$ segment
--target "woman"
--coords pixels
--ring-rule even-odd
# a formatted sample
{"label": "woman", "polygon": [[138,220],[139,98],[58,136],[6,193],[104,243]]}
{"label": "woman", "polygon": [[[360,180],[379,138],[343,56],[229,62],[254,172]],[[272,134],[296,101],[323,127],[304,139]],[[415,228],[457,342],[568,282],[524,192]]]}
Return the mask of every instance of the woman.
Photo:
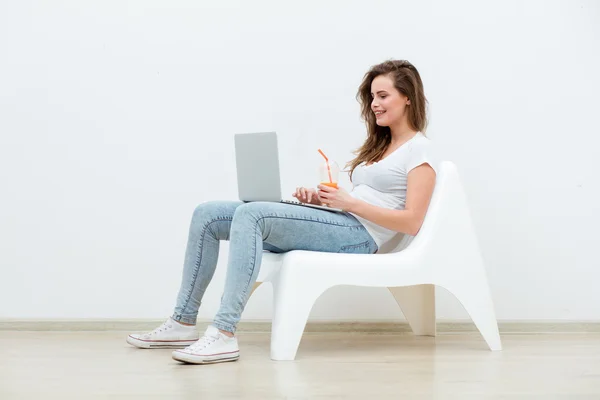
{"label": "woman", "polygon": [[[193,214],[185,258],[182,282],[173,315],[163,324],[151,332],[140,335],[129,335],[127,342],[139,348],[184,348],[173,352],[173,358],[183,362],[201,364],[238,360],[239,352],[235,330],[259,272],[263,249],[278,253],[297,249],[328,252],[357,253],[376,253],[379,247],[400,232],[415,236],[422,225],[433,191],[436,175],[428,155],[430,143],[423,134],[426,127],[426,100],[420,75],[414,66],[406,61],[392,60],[373,66],[364,78],[357,95],[368,130],[367,140],[357,152],[357,157],[348,164],[353,187],[351,192],[320,185],[318,191],[299,187],[293,195],[301,202],[326,205],[343,210],[347,213],[336,213],[305,207],[269,202],[210,202],[199,205]],[[220,308],[212,324],[200,339],[195,327],[201,300],[216,268],[220,240],[230,240],[230,250],[225,287]]]}

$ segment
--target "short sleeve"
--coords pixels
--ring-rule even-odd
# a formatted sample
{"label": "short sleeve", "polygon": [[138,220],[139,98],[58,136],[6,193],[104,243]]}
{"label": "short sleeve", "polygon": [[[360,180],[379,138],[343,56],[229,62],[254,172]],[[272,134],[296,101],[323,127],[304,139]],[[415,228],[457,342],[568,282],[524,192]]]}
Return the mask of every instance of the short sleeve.
{"label": "short sleeve", "polygon": [[435,160],[431,143],[428,139],[424,138],[425,139],[412,143],[412,145],[407,159],[406,166],[406,172],[407,174],[413,169],[423,164],[429,164],[437,173],[437,164]]}

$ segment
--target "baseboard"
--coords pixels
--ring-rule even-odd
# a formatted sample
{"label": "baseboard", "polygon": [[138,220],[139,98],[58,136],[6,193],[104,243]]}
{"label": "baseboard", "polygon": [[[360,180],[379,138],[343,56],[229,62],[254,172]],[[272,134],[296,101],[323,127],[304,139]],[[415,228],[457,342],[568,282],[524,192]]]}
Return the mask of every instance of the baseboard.
{"label": "baseboard", "polygon": [[[65,320],[43,319],[0,319],[0,331],[143,331],[150,330],[161,324],[165,320],[143,319],[134,320],[114,319],[79,319]],[[600,333],[600,321],[544,321],[533,320],[529,321],[498,321],[500,334],[538,334],[561,333]],[[403,334],[410,333],[411,329],[406,321],[393,322],[387,321],[309,321],[304,332],[313,333],[356,333],[379,334]],[[471,321],[439,320],[437,324],[437,333],[444,334],[477,332],[475,325]],[[271,329],[271,321],[242,321],[238,327],[238,332],[268,333]],[[200,321],[197,326],[202,330],[211,321]]]}

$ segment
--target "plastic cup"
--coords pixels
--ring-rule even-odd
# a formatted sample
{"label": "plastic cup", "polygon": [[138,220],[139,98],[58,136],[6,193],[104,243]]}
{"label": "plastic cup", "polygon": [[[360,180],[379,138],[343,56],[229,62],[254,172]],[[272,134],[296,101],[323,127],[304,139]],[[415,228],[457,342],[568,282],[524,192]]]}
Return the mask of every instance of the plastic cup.
{"label": "plastic cup", "polygon": [[318,170],[319,174],[320,184],[335,188],[338,188],[339,175],[340,169],[338,164],[335,161],[329,160],[320,164]]}

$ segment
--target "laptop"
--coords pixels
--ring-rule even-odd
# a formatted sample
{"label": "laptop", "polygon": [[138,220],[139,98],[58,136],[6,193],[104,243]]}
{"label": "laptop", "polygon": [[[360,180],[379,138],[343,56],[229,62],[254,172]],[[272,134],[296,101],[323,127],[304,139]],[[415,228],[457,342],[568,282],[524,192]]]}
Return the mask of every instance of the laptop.
{"label": "laptop", "polygon": [[266,132],[262,133],[247,133],[234,135],[239,200],[246,202],[260,201],[271,202],[280,202],[297,206],[308,207],[334,212],[346,213],[340,209],[310,204],[304,204],[296,201],[282,200],[279,165],[277,136],[276,132]]}

